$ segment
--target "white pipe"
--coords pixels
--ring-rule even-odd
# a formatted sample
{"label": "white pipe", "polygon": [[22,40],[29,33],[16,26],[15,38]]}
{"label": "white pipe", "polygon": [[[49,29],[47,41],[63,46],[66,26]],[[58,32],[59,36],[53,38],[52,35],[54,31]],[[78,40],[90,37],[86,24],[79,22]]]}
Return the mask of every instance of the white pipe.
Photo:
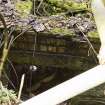
{"label": "white pipe", "polygon": [[[55,86],[55,87],[48,90],[30,99],[25,102],[24,102],[19,105],[55,105],[60,103],[75,96],[80,94],[81,93],[85,92],[85,91],[90,89],[101,84],[105,82],[105,65],[101,65],[97,66],[79,75],[78,75],[75,77],[67,81],[60,84],[61,85]],[[60,79],[60,76],[59,77]]]}
{"label": "white pipe", "polygon": [[105,64],[105,0],[92,0],[91,5],[92,11],[94,15],[95,22],[97,27],[97,31],[98,31],[101,43],[101,45],[98,56],[99,62],[101,64]]}
{"label": "white pipe", "polygon": [[[94,15],[94,18],[95,18],[95,23],[96,23],[97,28],[101,40],[101,44],[105,46],[105,6],[104,3],[105,1],[104,0],[92,0],[91,7],[92,8],[92,11]],[[104,53],[104,52],[103,52]],[[105,54],[104,55],[105,55]]]}

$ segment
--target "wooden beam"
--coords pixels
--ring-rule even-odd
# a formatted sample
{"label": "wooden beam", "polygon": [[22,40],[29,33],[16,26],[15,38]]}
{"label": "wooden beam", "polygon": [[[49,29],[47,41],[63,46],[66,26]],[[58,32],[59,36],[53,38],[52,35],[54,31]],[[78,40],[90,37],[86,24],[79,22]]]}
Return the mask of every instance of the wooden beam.
{"label": "wooden beam", "polygon": [[50,89],[32,98],[27,101],[20,104],[21,105],[55,105],[60,103],[75,96],[80,94],[88,90],[101,84],[105,82],[105,65],[99,65],[95,67],[79,75],[78,75],[75,77],[63,83],[61,83],[61,84]]}

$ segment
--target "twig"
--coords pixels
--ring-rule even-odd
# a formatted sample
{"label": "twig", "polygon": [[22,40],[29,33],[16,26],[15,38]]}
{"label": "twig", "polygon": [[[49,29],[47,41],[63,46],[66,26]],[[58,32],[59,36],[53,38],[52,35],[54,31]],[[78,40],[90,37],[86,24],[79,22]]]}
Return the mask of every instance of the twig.
{"label": "twig", "polygon": [[90,47],[96,56],[96,58],[98,54],[97,53],[93,46],[87,37],[81,29],[81,27],[80,29],[78,24],[76,24],[77,27],[81,32],[87,41]]}
{"label": "twig", "polygon": [[6,23],[2,14],[0,12],[0,19],[2,22],[4,26],[4,45],[3,49],[2,56],[0,64],[0,79],[1,77],[1,76],[4,64],[6,60],[8,53],[8,43],[9,39],[8,34]]}
{"label": "twig", "polygon": [[36,14],[36,0],[33,0],[33,10],[34,8],[33,13],[35,16]]}
{"label": "twig", "polygon": [[24,83],[25,74],[23,74],[21,80],[19,91],[18,96],[18,100],[20,100],[21,95]]}
{"label": "twig", "polygon": [[9,62],[16,76],[16,79],[19,85],[19,81],[17,73],[15,68],[11,61],[7,58],[8,64]]}
{"label": "twig", "polygon": [[4,72],[4,75],[8,81],[12,86],[15,90],[16,88],[13,83],[8,76],[6,72],[2,71]]}
{"label": "twig", "polygon": [[14,38],[11,42],[12,45],[16,39],[22,35],[29,30],[32,26],[30,27],[28,27],[22,32]]}
{"label": "twig", "polygon": [[43,0],[41,0],[37,8],[36,12],[39,13],[39,9],[41,6],[43,2]]}

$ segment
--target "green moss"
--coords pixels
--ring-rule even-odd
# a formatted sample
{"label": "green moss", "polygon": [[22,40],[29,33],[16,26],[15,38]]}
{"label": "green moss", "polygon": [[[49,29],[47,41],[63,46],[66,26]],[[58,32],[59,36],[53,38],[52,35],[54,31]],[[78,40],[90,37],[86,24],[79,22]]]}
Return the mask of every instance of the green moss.
{"label": "green moss", "polygon": [[71,10],[82,10],[87,9],[87,7],[86,3],[82,3],[78,4],[80,3],[71,2],[71,3],[68,2],[64,4],[64,9]]}
{"label": "green moss", "polygon": [[32,8],[32,2],[29,0],[25,1],[21,1],[17,2],[15,6],[17,11],[21,14],[21,17],[27,17],[27,16],[30,12]]}
{"label": "green moss", "polygon": [[49,3],[54,6],[57,7],[62,8],[63,11],[63,9],[68,10],[82,10],[87,9],[87,3],[77,3],[72,0],[66,0],[68,1],[60,0],[47,0],[48,2]]}
{"label": "green moss", "polygon": [[51,30],[52,35],[53,34],[66,35],[74,35],[74,32],[71,30],[66,28],[62,29],[64,28],[55,28]]}
{"label": "green moss", "polygon": [[11,104],[12,105],[12,103],[16,104],[18,102],[17,97],[14,91],[10,90],[6,89],[8,88],[2,87],[1,86],[0,93],[0,105],[9,105],[10,102]]}
{"label": "green moss", "polygon": [[64,1],[62,0],[47,0],[48,2],[55,5],[56,4],[62,3]]}
{"label": "green moss", "polygon": [[97,31],[90,31],[89,33],[88,31],[88,36],[91,38],[99,38],[99,35]]}

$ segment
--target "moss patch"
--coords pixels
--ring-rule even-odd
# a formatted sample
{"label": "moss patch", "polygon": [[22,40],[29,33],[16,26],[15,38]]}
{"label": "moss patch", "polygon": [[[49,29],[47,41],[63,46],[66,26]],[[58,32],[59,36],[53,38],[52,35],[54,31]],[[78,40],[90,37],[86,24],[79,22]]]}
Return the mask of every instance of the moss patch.
{"label": "moss patch", "polygon": [[72,30],[65,28],[55,28],[49,31],[53,34],[66,35],[72,35],[70,36],[74,35],[74,32]]}
{"label": "moss patch", "polygon": [[88,31],[88,36],[91,38],[99,38],[99,35],[97,31],[90,31],[89,33]]}
{"label": "moss patch", "polygon": [[87,7],[87,3],[83,2],[85,3],[76,3],[75,1],[71,0],[47,0],[47,2],[51,5],[56,7],[57,8],[61,8],[61,10],[72,10],[72,11],[76,10],[80,10],[89,9]]}
{"label": "moss patch", "polygon": [[21,17],[27,17],[27,16],[30,12],[32,8],[32,2],[29,0],[25,1],[21,1],[17,2],[15,6],[17,11],[21,14]]}

